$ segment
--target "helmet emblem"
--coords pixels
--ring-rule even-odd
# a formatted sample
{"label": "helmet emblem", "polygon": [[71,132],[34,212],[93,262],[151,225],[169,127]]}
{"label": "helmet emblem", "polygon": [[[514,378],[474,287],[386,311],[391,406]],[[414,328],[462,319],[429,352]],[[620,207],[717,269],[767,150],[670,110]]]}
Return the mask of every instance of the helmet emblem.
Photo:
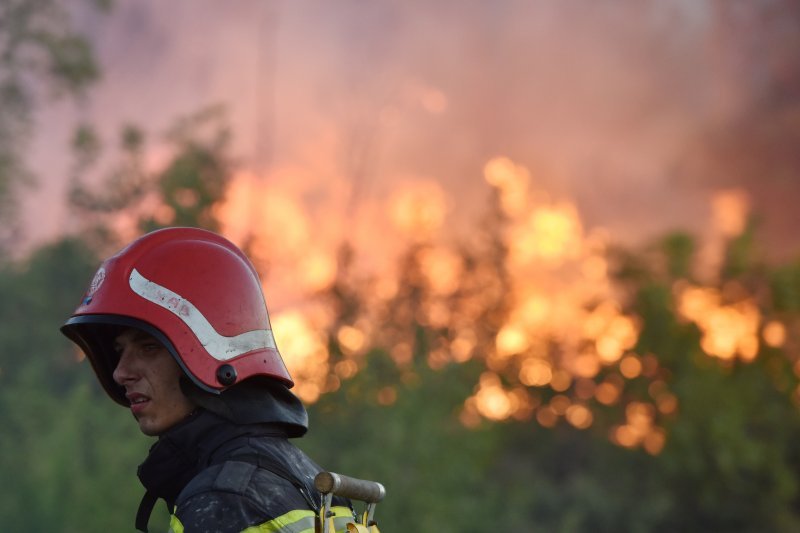
{"label": "helmet emblem", "polygon": [[89,288],[87,292],[87,297],[91,297],[98,291],[100,287],[103,283],[106,277],[106,270],[102,265],[97,271],[94,276],[90,284]]}

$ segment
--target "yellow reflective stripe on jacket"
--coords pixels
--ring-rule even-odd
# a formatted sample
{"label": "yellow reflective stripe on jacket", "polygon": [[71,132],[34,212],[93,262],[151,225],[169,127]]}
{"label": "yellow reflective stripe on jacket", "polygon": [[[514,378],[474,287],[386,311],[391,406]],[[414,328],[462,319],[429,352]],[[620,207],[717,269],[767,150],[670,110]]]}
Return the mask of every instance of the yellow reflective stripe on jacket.
{"label": "yellow reflective stripe on jacket", "polygon": [[169,533],[184,533],[184,529],[182,524],[178,518],[173,513],[170,517],[170,526]]}
{"label": "yellow reflective stripe on jacket", "polygon": [[241,533],[314,533],[315,517],[315,513],[310,510],[294,510],[274,519],[259,525],[249,527]]}
{"label": "yellow reflective stripe on jacket", "polygon": [[[267,522],[246,528],[242,533],[314,533],[316,514],[309,510],[294,510]],[[354,522],[352,511],[345,507],[332,507],[334,526],[334,532],[347,532],[347,524]],[[173,514],[170,521],[170,533],[184,533],[184,528],[178,517]]]}

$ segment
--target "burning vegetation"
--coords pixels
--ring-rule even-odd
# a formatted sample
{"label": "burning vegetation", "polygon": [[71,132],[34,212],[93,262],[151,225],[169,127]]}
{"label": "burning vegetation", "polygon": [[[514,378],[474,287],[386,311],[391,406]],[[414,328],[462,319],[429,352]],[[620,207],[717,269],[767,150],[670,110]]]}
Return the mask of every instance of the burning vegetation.
{"label": "burning vegetation", "polygon": [[[449,239],[444,227],[450,200],[435,181],[416,181],[400,187],[377,210],[385,219],[374,221],[374,233],[356,247],[349,239],[337,250],[331,248],[332,229],[342,222],[331,214],[314,221],[291,191],[262,182],[250,174],[236,175],[214,212],[224,233],[248,250],[265,276],[265,291],[272,300],[274,331],[302,399],[313,403],[326,393],[336,391],[382,352],[392,359],[405,383],[413,381],[418,363],[436,372],[449,365],[478,364],[481,369],[471,396],[464,398],[459,418],[466,427],[511,420],[551,427],[563,422],[581,430],[597,426],[597,414],[614,408],[617,417],[602,416],[601,430],[616,444],[658,454],[668,438],[664,423],[680,411],[678,397],[670,388],[671,371],[641,338],[645,320],[617,272],[624,270],[612,247],[612,236],[600,228],[586,228],[575,204],[537,191],[529,170],[502,156],[486,163],[483,172],[490,199],[482,223],[464,240]],[[752,363],[764,349],[777,349],[791,362],[797,355],[783,349],[791,336],[791,327],[765,311],[764,288],[751,280],[723,279],[719,273],[728,244],[747,232],[748,199],[740,190],[722,191],[714,198],[712,229],[695,267],[672,277],[670,302],[680,326],[696,328],[702,355],[726,365]],[[369,270],[357,261],[377,249],[398,259],[393,267]],[[376,401],[385,406],[395,402],[402,384],[390,384],[378,390]],[[286,299],[285,293],[310,295],[307,300]]]}

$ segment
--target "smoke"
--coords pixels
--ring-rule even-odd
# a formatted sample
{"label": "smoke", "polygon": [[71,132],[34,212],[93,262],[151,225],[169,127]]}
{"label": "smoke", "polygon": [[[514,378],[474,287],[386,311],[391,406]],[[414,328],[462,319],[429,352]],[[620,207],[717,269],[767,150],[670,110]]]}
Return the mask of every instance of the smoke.
{"label": "smoke", "polygon": [[[799,249],[795,231],[798,209],[776,215],[770,207],[797,198],[796,120],[798,75],[797,16],[783,1],[729,2],[691,0],[595,2],[587,0],[535,2],[519,0],[366,2],[362,0],[297,2],[120,0],[109,19],[78,12],[79,22],[93,38],[105,76],[86,102],[75,110],[59,103],[43,111],[39,123],[39,135],[31,155],[43,186],[25,200],[29,242],[45,240],[75,223],[63,203],[67,162],[64,147],[74,121],[89,118],[110,138],[123,123],[138,123],[151,132],[161,132],[177,117],[214,103],[225,104],[235,138],[233,152],[242,170],[292,193],[315,225],[336,218],[341,238],[372,229],[383,205],[397,187],[426,180],[438,183],[447,197],[447,226],[457,234],[469,231],[488,196],[482,172],[487,161],[502,155],[529,170],[531,187],[544,197],[575,202],[586,227],[605,227],[614,240],[634,243],[675,228],[701,233],[711,220],[711,197],[716,190],[743,186],[780,242],[769,245],[791,251]],[[155,166],[165,157],[156,140],[150,161]]]}

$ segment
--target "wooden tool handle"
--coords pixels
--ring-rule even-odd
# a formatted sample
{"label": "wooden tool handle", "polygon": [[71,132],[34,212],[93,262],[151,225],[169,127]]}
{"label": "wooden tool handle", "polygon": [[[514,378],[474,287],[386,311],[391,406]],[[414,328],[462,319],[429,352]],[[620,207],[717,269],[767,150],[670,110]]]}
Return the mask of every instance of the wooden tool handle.
{"label": "wooden tool handle", "polygon": [[320,472],[315,478],[315,487],[324,494],[332,493],[336,495],[368,503],[378,503],[383,499],[386,493],[384,486],[377,482],[358,479],[331,472]]}

